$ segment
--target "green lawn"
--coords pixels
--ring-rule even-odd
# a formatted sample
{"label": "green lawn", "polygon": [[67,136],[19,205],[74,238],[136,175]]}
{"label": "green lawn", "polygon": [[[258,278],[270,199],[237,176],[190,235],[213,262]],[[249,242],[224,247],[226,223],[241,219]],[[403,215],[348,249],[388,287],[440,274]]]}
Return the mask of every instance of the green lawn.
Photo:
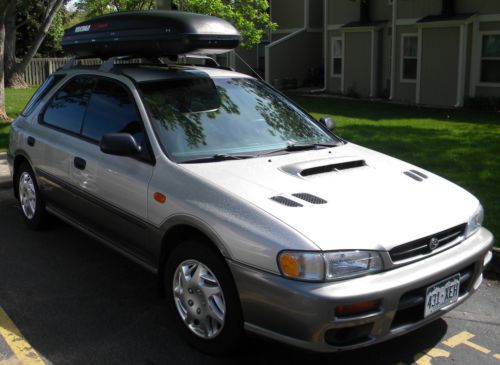
{"label": "green lawn", "polygon": [[[9,117],[14,118],[19,115],[37,87],[31,87],[27,89],[6,89],[6,110]],[[8,136],[10,127],[10,123],[6,123],[0,122],[0,152],[6,150],[8,142]]]}
{"label": "green lawn", "polygon": [[[409,162],[440,175],[462,186],[477,196],[485,208],[486,215],[485,224],[496,236],[500,236],[500,113],[487,113],[464,111],[435,110],[362,101],[315,97],[293,97],[297,102],[316,117],[327,116],[335,117],[338,126],[336,133],[348,140],[393,156]],[[20,90],[8,89],[6,93],[7,111],[10,117],[16,117],[21,111],[36,88]],[[8,139],[9,123],[0,123],[0,151],[6,150]]]}
{"label": "green lawn", "polygon": [[487,113],[467,111],[432,110],[419,108],[361,101],[314,97],[295,97],[293,99],[317,118],[327,115],[335,118],[338,127],[335,133],[348,140],[404,160],[447,178],[468,190],[479,198],[485,209],[485,224],[498,238],[500,234],[500,113]]}

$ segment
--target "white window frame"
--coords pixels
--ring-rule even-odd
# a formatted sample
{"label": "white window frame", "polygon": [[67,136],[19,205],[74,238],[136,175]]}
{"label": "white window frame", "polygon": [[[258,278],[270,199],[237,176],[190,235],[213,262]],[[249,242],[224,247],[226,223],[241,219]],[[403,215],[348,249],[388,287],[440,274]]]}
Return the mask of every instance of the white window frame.
{"label": "white window frame", "polygon": [[[339,36],[335,36],[331,38],[331,56],[330,60],[331,64],[331,71],[330,73],[331,77],[336,78],[342,78],[344,67],[344,49],[345,45],[344,42],[343,37]],[[335,57],[335,45],[336,41],[340,41],[342,45],[341,57]],[[334,72],[334,60],[336,59],[340,59],[341,61],[341,72],[337,74],[335,73]]]}
{"label": "white window frame", "polygon": [[[405,57],[404,54],[404,43],[406,38],[416,38],[417,40],[417,44],[418,46],[419,40],[419,34],[417,33],[403,33],[405,34],[401,34],[400,55],[400,82],[405,83],[417,83],[418,77],[418,71],[420,60],[419,50],[417,46],[417,55],[414,57]],[[404,60],[406,59],[415,59],[417,62],[417,74],[415,79],[405,79],[404,76]]]}
{"label": "white window frame", "polygon": [[500,87],[500,83],[496,82],[491,82],[483,81],[482,78],[482,70],[483,60],[490,60],[499,61],[500,63],[500,57],[483,57],[484,36],[493,35],[500,35],[500,31],[483,31],[479,33],[480,38],[479,61],[479,81],[478,86],[496,87]]}

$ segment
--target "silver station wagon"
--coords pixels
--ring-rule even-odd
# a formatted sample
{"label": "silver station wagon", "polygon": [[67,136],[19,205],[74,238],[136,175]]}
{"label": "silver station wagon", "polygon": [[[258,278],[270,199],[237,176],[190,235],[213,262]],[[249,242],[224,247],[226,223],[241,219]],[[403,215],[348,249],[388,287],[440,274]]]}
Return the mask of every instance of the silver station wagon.
{"label": "silver station wagon", "polygon": [[34,229],[42,228],[49,212],[157,274],[178,329],[194,347],[209,353],[225,353],[243,342],[246,331],[305,349],[324,352],[346,350],[374,344],[408,332],[438,318],[468,298],[481,284],[483,267],[490,261],[493,236],[482,226],[483,210],[477,199],[463,189],[423,169],[343,140],[330,132],[328,119],[317,121],[284,96],[258,79],[217,67],[150,64],[130,65],[109,63],[95,68],[76,66],[64,68],[51,75],[13,123],[8,154],[17,198],[27,225]]}

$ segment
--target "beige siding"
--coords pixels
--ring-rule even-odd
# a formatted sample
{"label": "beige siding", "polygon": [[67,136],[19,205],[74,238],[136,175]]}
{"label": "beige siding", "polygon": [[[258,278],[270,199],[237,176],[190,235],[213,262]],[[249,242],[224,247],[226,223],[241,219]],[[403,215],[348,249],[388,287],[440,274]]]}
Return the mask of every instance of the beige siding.
{"label": "beige siding", "polygon": [[360,6],[358,1],[344,0],[329,0],[328,9],[328,24],[345,24],[350,22],[359,20]]}
{"label": "beige siding", "polygon": [[323,11],[323,0],[310,0],[310,6],[309,4],[310,9],[309,18],[309,26],[312,28],[322,28],[323,26],[323,18],[324,20]]}
{"label": "beige siding", "polygon": [[248,66],[254,69],[258,69],[257,58],[257,48],[255,47],[251,49],[245,49],[240,47],[236,49],[237,54],[246,62],[243,62],[239,57],[235,57],[235,70],[239,72],[245,73],[250,75],[254,75],[252,71]]}
{"label": "beige siding", "polygon": [[392,6],[390,5],[388,0],[372,0],[371,3],[371,15],[373,20],[378,21],[387,20],[385,21],[392,19]]}
{"label": "beige siding", "polygon": [[292,78],[297,80],[300,86],[306,77],[310,69],[319,67],[323,64],[322,49],[323,38],[321,33],[315,32],[304,32],[295,36],[273,46],[269,48],[269,70],[267,70],[270,82],[273,83],[275,79],[281,80],[287,78]]}
{"label": "beige siding", "polygon": [[428,15],[433,15],[441,13],[442,7],[442,0],[399,0],[398,5],[398,18],[407,18],[412,19],[417,18],[421,18]]}
{"label": "beige siding", "polygon": [[463,13],[473,13],[477,12],[481,14],[489,14],[493,13],[500,14],[500,0],[456,0],[456,11]]}
{"label": "beige siding", "polygon": [[477,88],[476,97],[499,97],[500,99],[500,87],[486,87],[480,86],[478,87]]}
{"label": "beige siding", "polygon": [[423,29],[421,68],[421,103],[424,104],[444,106],[454,106],[457,100],[459,41],[460,32],[459,27],[453,27],[449,28]]}
{"label": "beige siding", "polygon": [[271,12],[272,20],[278,24],[279,29],[302,28],[304,25],[304,0],[271,0]]}
{"label": "beige siding", "polygon": [[367,97],[370,95],[371,75],[371,32],[346,32],[345,39],[344,80],[345,94],[356,93],[363,97]]}
{"label": "beige siding", "polygon": [[500,22],[482,22],[484,23],[480,23],[480,31],[500,31]]}

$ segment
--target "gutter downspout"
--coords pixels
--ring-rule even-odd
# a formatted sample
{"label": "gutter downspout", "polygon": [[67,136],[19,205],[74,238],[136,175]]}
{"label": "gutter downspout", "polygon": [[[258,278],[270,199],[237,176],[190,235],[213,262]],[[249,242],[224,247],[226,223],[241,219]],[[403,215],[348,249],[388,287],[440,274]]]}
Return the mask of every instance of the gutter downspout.
{"label": "gutter downspout", "polygon": [[323,10],[324,14],[323,19],[323,53],[324,59],[324,84],[322,88],[314,90],[311,90],[311,93],[321,93],[326,91],[328,87],[328,46],[328,1],[330,0],[323,0]]}
{"label": "gutter downspout", "polygon": [[390,93],[390,100],[394,100],[395,96],[396,76],[396,58],[397,36],[397,26],[398,4],[398,0],[393,0],[392,19],[392,33],[391,44],[392,42],[391,49],[391,60]]}

